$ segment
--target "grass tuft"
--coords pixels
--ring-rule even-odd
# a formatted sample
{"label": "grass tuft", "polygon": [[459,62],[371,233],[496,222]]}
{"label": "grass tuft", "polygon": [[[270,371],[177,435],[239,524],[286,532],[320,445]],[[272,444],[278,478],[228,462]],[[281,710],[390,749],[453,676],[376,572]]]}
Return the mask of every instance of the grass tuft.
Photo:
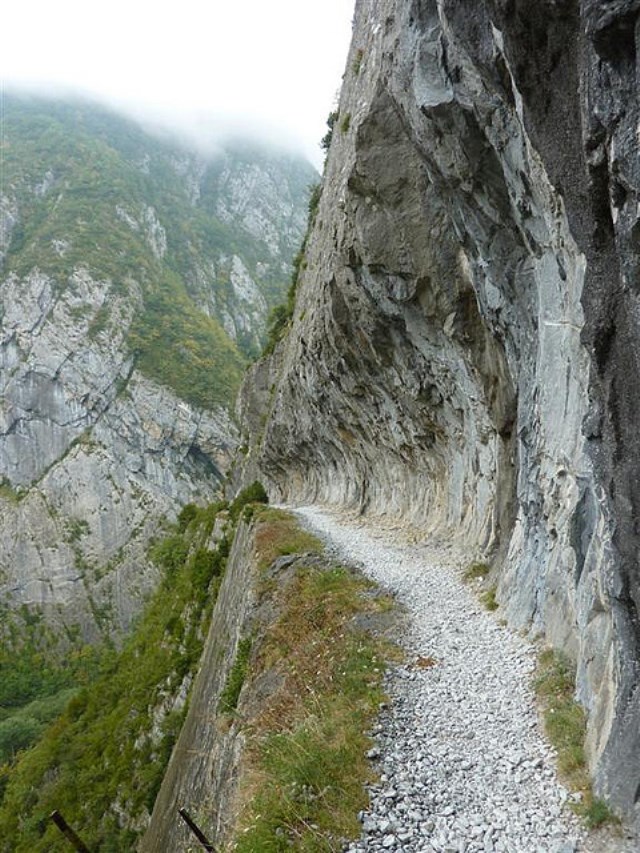
{"label": "grass tuft", "polygon": [[362,65],[364,57],[364,50],[360,48],[356,52],[354,59],[352,63],[352,67],[353,73],[357,76],[360,72]]}
{"label": "grass tuft", "polygon": [[[241,793],[241,809],[233,849],[240,852],[297,850],[316,853],[343,850],[344,839],[360,835],[357,813],[367,805],[366,783],[374,778],[366,754],[371,742],[367,736],[384,696],[381,685],[384,662],[392,653],[387,642],[355,627],[355,619],[364,614],[382,613],[390,606],[386,597],[366,595],[373,585],[348,569],[301,566],[280,597],[281,615],[268,629],[254,657],[255,672],[277,672],[279,685],[253,721],[249,733]],[[260,564],[267,565],[286,543],[287,549],[300,540],[308,551],[309,534],[296,529],[293,517],[272,509],[261,511],[257,539]]]}
{"label": "grass tuft", "polygon": [[490,568],[486,563],[478,562],[472,562],[466,569],[463,574],[463,580],[466,582],[470,582],[479,579],[483,579],[490,573]]}
{"label": "grass tuft", "polygon": [[294,515],[285,511],[271,508],[265,509],[259,508],[259,523],[256,533],[256,546],[259,557],[258,565],[261,570],[267,569],[278,557],[294,554],[311,553],[322,553],[323,545],[318,538],[299,527]]}
{"label": "grass tuft", "polygon": [[234,662],[229,674],[224,688],[220,697],[218,709],[221,713],[230,714],[236,709],[240,693],[247,674],[252,645],[252,640],[249,636],[240,640]]}
{"label": "grass tuft", "polygon": [[582,795],[581,801],[572,806],[577,814],[581,816],[590,829],[609,823],[618,822],[604,801],[594,797],[584,749],[586,730],[586,715],[583,709],[575,700],[575,669],[567,657],[551,649],[546,649],[539,654],[537,674],[534,684],[537,696],[541,704],[546,735],[557,752],[557,764],[560,775],[567,786]]}
{"label": "grass tuft", "polygon": [[481,593],[483,594],[480,597],[481,602],[483,603],[487,610],[494,611],[498,609],[499,605],[496,598],[496,587],[494,586]]}

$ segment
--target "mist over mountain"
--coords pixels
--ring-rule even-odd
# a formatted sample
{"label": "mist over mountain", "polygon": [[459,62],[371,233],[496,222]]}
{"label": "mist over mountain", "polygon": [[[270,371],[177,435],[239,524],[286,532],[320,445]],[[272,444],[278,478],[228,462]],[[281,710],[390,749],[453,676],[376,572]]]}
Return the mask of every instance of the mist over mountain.
{"label": "mist over mountain", "polygon": [[[2,309],[0,469],[4,509],[0,525],[2,602],[14,612],[21,606],[55,612],[60,625],[77,625],[85,637],[126,627],[154,582],[145,569],[144,550],[160,519],[173,516],[185,502],[210,497],[224,477],[236,439],[230,407],[246,364],[263,347],[268,313],[290,286],[291,261],[306,227],[308,191],[317,175],[305,159],[245,140],[231,141],[207,159],[173,141],[148,134],[136,123],[94,103],[7,95],[3,98],[0,244]],[[84,533],[70,542],[71,527]]]}

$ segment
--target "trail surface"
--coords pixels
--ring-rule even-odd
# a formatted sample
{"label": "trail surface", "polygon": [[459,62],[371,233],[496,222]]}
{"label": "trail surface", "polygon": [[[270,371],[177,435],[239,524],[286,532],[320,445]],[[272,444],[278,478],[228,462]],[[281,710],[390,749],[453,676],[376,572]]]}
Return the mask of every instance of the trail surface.
{"label": "trail surface", "polygon": [[388,671],[386,688],[392,702],[382,711],[370,757],[380,766],[381,781],[370,789],[370,808],[362,815],[363,837],[347,847],[351,853],[393,850],[415,853],[571,853],[586,850],[632,850],[623,843],[588,841],[580,823],[568,807],[569,794],[556,778],[553,752],[541,736],[530,680],[536,663],[532,645],[503,627],[480,605],[442,552],[420,546],[394,544],[388,533],[341,522],[312,506],[295,510],[307,528],[318,534],[338,557],[355,565],[393,594],[409,613],[400,641],[407,651],[406,662]]}

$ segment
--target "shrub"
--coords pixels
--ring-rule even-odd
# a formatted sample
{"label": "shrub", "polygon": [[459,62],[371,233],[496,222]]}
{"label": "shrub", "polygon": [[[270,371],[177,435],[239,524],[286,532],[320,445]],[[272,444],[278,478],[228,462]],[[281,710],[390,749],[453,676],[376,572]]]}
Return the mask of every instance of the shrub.
{"label": "shrub", "polygon": [[230,714],[236,709],[240,693],[245,680],[248,669],[250,653],[251,653],[252,641],[249,636],[240,640],[233,665],[228,676],[222,693],[220,697],[218,708],[221,713]]}
{"label": "shrub", "polygon": [[189,525],[198,515],[198,508],[194,503],[189,503],[182,508],[178,516],[177,522],[180,533],[184,533]]}
{"label": "shrub", "polygon": [[43,726],[38,720],[32,717],[13,717],[0,722],[0,763],[11,760],[18,751],[31,745],[42,732]]}
{"label": "shrub", "polygon": [[177,534],[164,539],[159,543],[152,547],[150,554],[152,560],[162,567],[170,575],[176,571],[184,562],[188,553],[188,544],[181,535]]}
{"label": "shrub", "polygon": [[320,147],[327,153],[329,149],[332,141],[334,127],[339,115],[339,111],[335,110],[330,113],[327,119],[327,125],[328,129],[327,132],[320,142]]}
{"label": "shrub", "polygon": [[310,193],[308,205],[308,220],[311,225],[315,220],[316,216],[322,194],[322,183],[316,183],[310,187]]}
{"label": "shrub", "polygon": [[490,573],[490,567],[485,563],[475,562],[470,564],[464,572],[463,577],[463,581],[469,582],[478,579],[483,579]]}
{"label": "shrub", "polygon": [[486,609],[490,611],[494,611],[498,609],[499,605],[496,598],[496,587],[494,586],[484,592],[481,597],[481,602],[485,605]]}
{"label": "shrub", "polygon": [[231,504],[229,511],[232,520],[236,521],[244,507],[252,503],[257,503],[268,504],[268,496],[264,487],[259,481],[254,481],[253,483],[241,490],[234,500]]}

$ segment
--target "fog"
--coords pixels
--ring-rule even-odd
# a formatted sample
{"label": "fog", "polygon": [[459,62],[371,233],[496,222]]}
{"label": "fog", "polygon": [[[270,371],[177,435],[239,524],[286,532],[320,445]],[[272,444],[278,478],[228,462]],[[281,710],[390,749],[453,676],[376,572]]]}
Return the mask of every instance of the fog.
{"label": "fog", "polygon": [[207,151],[221,136],[249,135],[305,153],[318,168],[323,158],[318,144],[325,132],[326,117],[333,107],[346,62],[354,0],[324,0],[320,3],[291,0],[247,0],[243,3],[191,0],[169,4],[139,0],[112,0],[107,4],[73,0],[26,0],[9,6],[3,14],[3,31],[7,34],[0,57],[0,79],[5,89],[24,88],[57,95],[77,93],[103,102],[153,127],[167,127]]}

